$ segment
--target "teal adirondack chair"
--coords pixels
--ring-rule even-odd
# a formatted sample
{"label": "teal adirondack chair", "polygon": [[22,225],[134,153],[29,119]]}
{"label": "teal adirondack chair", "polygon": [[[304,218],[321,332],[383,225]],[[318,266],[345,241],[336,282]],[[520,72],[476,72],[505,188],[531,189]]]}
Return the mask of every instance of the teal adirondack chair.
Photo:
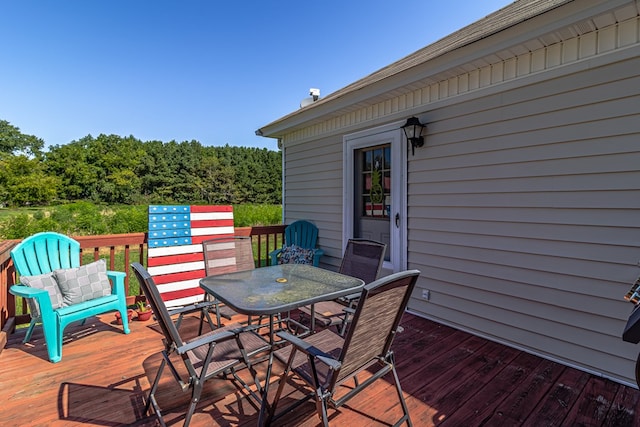
{"label": "teal adirondack chair", "polygon": [[[299,220],[294,222],[285,228],[285,234],[284,247],[295,245],[301,248],[309,250],[314,250],[312,261],[313,266],[318,266],[321,257],[324,253],[323,249],[317,248],[318,228],[310,222],[305,220]],[[279,259],[283,254],[283,248],[274,250],[270,253],[271,261],[271,265],[277,265]]]}
{"label": "teal adirondack chair", "polygon": [[[63,333],[66,326],[75,321],[83,321],[89,317],[111,311],[117,310],[121,314],[124,334],[129,334],[124,283],[125,273],[106,271],[107,276],[112,284],[111,295],[103,296],[54,309],[52,303],[49,290],[21,285],[13,285],[10,289],[11,294],[27,298],[33,298],[37,303],[39,314],[32,314],[32,319],[23,342],[28,342],[37,323],[42,323],[49,359],[54,363],[60,361],[62,356]],[[25,239],[10,252],[17,272],[22,276],[36,276],[52,272],[56,270],[80,267],[80,244],[73,239],[62,234],[51,232],[43,232],[31,236]]]}

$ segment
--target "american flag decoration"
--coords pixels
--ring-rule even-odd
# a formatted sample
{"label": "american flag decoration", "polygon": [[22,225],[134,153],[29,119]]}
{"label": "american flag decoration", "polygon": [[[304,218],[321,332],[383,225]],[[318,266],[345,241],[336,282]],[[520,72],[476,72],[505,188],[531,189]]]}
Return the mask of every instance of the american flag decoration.
{"label": "american flag decoration", "polygon": [[199,286],[199,280],[205,276],[202,242],[207,239],[234,235],[233,206],[199,206],[177,205],[149,205],[149,221],[147,269],[154,280],[163,299],[168,307],[181,306],[204,300],[204,293]]}

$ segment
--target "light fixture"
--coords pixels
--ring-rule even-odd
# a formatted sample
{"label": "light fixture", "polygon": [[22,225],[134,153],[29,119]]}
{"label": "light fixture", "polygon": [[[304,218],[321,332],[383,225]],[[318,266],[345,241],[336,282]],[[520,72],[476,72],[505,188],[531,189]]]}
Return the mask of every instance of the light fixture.
{"label": "light fixture", "polygon": [[422,147],[424,144],[424,139],[421,135],[425,125],[421,124],[418,118],[414,117],[410,117],[402,128],[408,141],[411,143],[412,149],[412,155],[415,155],[415,147]]}

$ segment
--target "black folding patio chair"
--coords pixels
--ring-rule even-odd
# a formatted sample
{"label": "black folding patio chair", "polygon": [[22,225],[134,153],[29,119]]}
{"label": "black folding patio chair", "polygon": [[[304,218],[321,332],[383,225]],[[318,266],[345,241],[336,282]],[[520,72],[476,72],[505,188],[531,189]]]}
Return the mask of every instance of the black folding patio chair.
{"label": "black folding patio chair", "polygon": [[[156,399],[156,393],[164,368],[168,365],[171,373],[183,391],[191,390],[191,401],[185,416],[184,427],[188,426],[193,415],[197,404],[200,400],[204,384],[208,380],[218,376],[228,378],[229,374],[245,389],[258,405],[261,404],[263,390],[251,362],[255,355],[270,350],[269,344],[255,332],[248,331],[238,324],[231,324],[188,340],[183,340],[147,270],[140,263],[133,263],[131,266],[153,311],[164,336],[163,342],[165,347],[162,353],[163,358],[149,393],[145,408],[145,414],[152,407],[161,425],[165,426],[161,410]],[[256,386],[255,391],[237,375],[237,370],[245,367],[249,369]],[[183,362],[189,378],[183,378],[171,359],[172,355],[177,355]]]}
{"label": "black folding patio chair", "polygon": [[[328,426],[327,406],[338,408],[362,390],[391,371],[404,415],[394,424],[397,426],[403,423],[412,424],[396,370],[391,345],[420,272],[415,269],[390,275],[364,286],[350,327],[344,338],[330,329],[325,329],[304,339],[299,338],[287,332],[278,332],[278,336],[293,344],[277,350],[274,354],[277,359],[286,364],[285,371],[279,381],[279,385],[273,402],[268,409],[267,424],[289,412],[310,398],[315,399],[318,414],[324,426]],[[288,377],[291,372],[301,379],[311,391],[303,398],[276,415],[276,409]],[[355,385],[351,390],[343,394],[339,387],[351,379],[356,380]],[[365,370],[371,376],[364,376],[359,382],[357,376]]]}
{"label": "black folding patio chair", "polygon": [[[367,284],[372,282],[378,278],[383,265],[386,248],[386,244],[371,240],[354,238],[348,240],[339,270],[340,273],[361,279]],[[358,298],[360,294],[345,296],[338,300],[324,301],[315,304],[314,309],[315,325],[323,327],[330,327],[335,326],[341,335],[344,335]],[[311,306],[300,307],[301,319],[309,318],[311,314]]]}

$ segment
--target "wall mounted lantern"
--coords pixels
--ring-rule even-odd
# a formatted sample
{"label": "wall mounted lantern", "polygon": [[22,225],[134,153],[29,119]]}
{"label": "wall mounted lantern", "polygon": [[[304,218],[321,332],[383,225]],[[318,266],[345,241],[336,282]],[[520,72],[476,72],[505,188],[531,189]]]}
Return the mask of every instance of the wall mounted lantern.
{"label": "wall mounted lantern", "polygon": [[415,147],[422,147],[424,144],[424,139],[421,135],[425,125],[421,124],[418,118],[414,117],[410,117],[402,128],[408,141],[411,143],[412,149],[412,155],[415,155]]}

